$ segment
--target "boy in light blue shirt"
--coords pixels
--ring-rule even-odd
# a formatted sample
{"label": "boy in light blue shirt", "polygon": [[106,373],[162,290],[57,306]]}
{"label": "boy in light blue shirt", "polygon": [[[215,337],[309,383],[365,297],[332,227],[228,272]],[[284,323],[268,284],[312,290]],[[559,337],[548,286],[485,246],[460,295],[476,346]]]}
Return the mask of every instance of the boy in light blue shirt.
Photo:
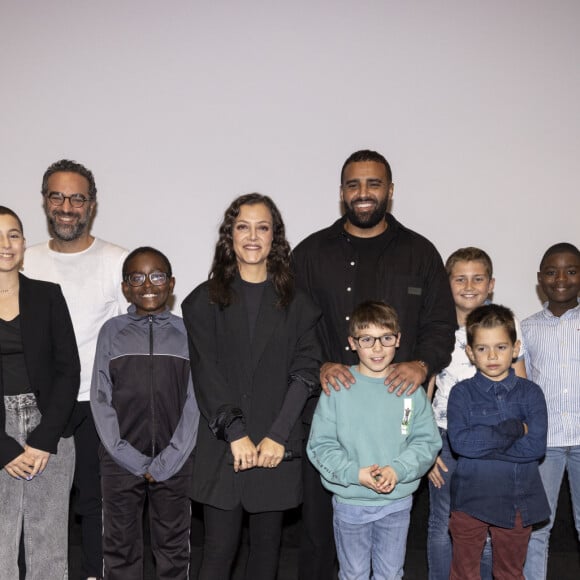
{"label": "boy in light blue shirt", "polygon": [[359,355],[359,364],[350,368],[357,381],[348,389],[343,389],[320,399],[315,413],[307,449],[310,460],[320,472],[323,485],[333,493],[334,529],[341,579],[370,577],[371,565],[375,580],[402,577],[413,492],[417,489],[420,479],[432,465],[441,446],[441,441],[429,402],[423,390],[419,389],[411,395],[399,397],[385,388],[384,383],[400,340],[399,323],[394,309],[382,302],[364,302],[357,307],[350,318],[349,341],[351,348]]}
{"label": "boy in light blue shirt", "polygon": [[579,301],[580,285],[580,251],[571,243],[562,242],[552,246],[546,251],[541,261],[537,279],[542,291],[547,299],[543,310],[522,321],[522,331],[528,346],[526,357],[526,366],[529,378],[538,384],[545,394],[548,412],[547,452],[539,470],[551,510],[550,522],[534,530],[530,539],[524,571],[527,580],[543,580],[547,574],[549,539],[554,520],[562,479],[566,470],[570,485],[576,530],[580,537],[580,305]]}

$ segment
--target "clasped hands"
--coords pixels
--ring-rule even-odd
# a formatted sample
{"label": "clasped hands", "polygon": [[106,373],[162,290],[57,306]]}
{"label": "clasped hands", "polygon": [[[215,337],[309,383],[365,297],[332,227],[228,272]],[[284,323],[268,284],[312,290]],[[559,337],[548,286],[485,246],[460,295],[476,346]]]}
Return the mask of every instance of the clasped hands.
{"label": "clasped hands", "polygon": [[50,456],[49,452],[33,448],[25,444],[24,451],[10,462],[4,466],[5,471],[14,478],[19,479],[31,480],[36,476],[41,474],[47,466]]}
{"label": "clasped hands", "polygon": [[243,437],[230,443],[231,451],[233,458],[233,466],[235,472],[247,470],[255,467],[274,468],[278,466],[283,459],[285,450],[284,446],[274,441],[268,437],[263,438],[256,447],[248,436]]}
{"label": "clasped hands", "polygon": [[389,494],[394,490],[398,480],[395,470],[390,466],[385,466],[381,468],[377,463],[370,466],[360,468],[359,473],[359,483],[364,486],[375,491],[375,492],[383,494]]}

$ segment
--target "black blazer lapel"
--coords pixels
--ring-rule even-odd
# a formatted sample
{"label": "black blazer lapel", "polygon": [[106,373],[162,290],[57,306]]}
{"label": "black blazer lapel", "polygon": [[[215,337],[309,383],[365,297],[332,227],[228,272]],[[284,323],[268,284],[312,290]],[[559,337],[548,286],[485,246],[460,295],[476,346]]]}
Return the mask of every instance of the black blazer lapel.
{"label": "black blazer lapel", "polygon": [[[35,297],[33,286],[27,278],[20,274],[19,308],[20,312],[20,326],[24,349],[26,364],[29,374],[35,374],[39,359],[38,356],[38,351],[41,347],[44,332],[48,325],[46,301],[46,296],[42,294]],[[36,376],[28,376],[31,382],[36,380]]]}

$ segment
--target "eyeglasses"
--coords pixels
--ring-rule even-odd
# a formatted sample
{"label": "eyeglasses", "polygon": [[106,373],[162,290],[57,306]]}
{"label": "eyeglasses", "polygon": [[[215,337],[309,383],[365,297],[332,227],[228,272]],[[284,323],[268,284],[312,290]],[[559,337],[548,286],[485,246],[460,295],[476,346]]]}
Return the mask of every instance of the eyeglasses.
{"label": "eyeglasses", "polygon": [[390,347],[395,346],[398,336],[395,334],[387,334],[379,337],[369,336],[352,337],[355,342],[360,348],[367,349],[373,348],[378,340],[382,346],[386,347]]}
{"label": "eyeglasses", "polygon": [[153,286],[160,286],[166,283],[169,277],[168,273],[160,272],[152,272],[148,274],[149,275],[139,272],[133,272],[125,275],[124,279],[126,283],[133,287],[138,287],[143,285],[148,278]]}
{"label": "eyeglasses", "polygon": [[81,194],[73,194],[69,196],[63,194],[59,192],[51,192],[46,195],[51,204],[58,206],[62,206],[67,198],[71,206],[75,208],[79,208],[83,206],[86,202],[91,201],[91,198],[88,198]]}

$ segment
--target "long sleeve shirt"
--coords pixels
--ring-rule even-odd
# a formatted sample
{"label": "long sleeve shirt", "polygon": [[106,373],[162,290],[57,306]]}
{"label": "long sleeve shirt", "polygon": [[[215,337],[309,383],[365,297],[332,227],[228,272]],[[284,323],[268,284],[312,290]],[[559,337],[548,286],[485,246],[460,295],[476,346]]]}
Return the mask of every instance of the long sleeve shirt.
{"label": "long sleeve shirt", "polygon": [[128,314],[113,318],[104,325],[99,334],[91,391],[91,407],[99,436],[104,447],[117,464],[134,475],[141,476],[148,472],[157,481],[163,481],[177,474],[191,454],[196,441],[199,418],[199,411],[194,395],[189,361],[187,337],[183,321],[168,311],[156,315],[142,316],[135,315],[135,307],[131,306]]}
{"label": "long sleeve shirt", "polygon": [[[432,465],[441,447],[441,439],[424,391],[420,389],[411,395],[398,397],[395,393],[389,393],[385,387],[383,378],[372,378],[362,375],[353,366],[351,370],[357,381],[350,387],[320,398],[314,415],[311,432],[307,447],[308,457],[321,474],[323,485],[333,493],[339,502],[357,505],[384,505],[409,496],[417,489],[421,477]],[[376,463],[381,466],[390,465],[397,474],[398,482],[391,494],[379,494],[359,483],[359,469]]]}
{"label": "long sleeve shirt", "polygon": [[364,286],[373,290],[373,296],[361,296],[356,286],[363,283],[358,277],[359,257],[350,236],[344,229],[345,218],[340,219],[331,226],[308,237],[295,248],[293,255],[297,286],[309,294],[322,310],[323,316],[319,329],[319,337],[326,360],[351,365],[359,363],[356,353],[351,351],[348,342],[349,318],[358,300],[371,299],[383,300],[392,306],[399,314],[401,329],[401,343],[393,362],[420,360],[427,362],[430,374],[438,372],[449,364],[454,342],[454,332],[457,326],[455,309],[446,272],[439,254],[431,242],[399,223],[391,214],[387,214],[388,229],[376,242],[383,244],[378,253],[374,280],[364,280]]}
{"label": "long sleeve shirt", "polygon": [[548,434],[547,447],[572,446],[580,445],[580,305],[567,311],[559,317],[553,315],[546,303],[543,310],[522,321],[522,330],[528,349],[526,356],[526,369],[528,378],[540,386],[545,395],[548,411]]}
{"label": "long sleeve shirt", "polygon": [[[517,509],[521,512],[522,520],[525,526],[545,520],[549,517],[550,511],[538,470],[538,464],[546,451],[547,415],[545,399],[539,386],[529,380],[518,378],[511,368],[509,375],[503,381],[492,381],[479,372],[472,378],[458,383],[451,391],[448,404],[448,434],[452,449],[458,454],[458,463],[451,482],[451,510],[464,512],[478,519],[500,527],[513,528]],[[524,435],[524,422],[528,428],[528,433]]]}

